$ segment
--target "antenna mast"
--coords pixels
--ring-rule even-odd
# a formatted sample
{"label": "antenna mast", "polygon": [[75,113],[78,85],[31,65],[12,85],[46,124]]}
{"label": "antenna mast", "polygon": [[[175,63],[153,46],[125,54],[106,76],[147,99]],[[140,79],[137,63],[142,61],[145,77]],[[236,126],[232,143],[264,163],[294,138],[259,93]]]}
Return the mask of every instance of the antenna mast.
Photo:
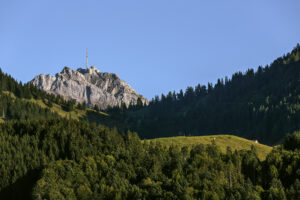
{"label": "antenna mast", "polygon": [[86,50],[86,67],[88,70],[88,47]]}

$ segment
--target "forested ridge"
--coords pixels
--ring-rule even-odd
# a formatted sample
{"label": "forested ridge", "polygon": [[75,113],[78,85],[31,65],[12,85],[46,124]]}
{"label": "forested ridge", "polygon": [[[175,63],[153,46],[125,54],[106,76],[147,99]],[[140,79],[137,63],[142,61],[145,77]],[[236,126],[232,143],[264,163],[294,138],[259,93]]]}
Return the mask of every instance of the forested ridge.
{"label": "forested ridge", "polygon": [[173,145],[169,147],[156,143],[142,143],[137,134],[132,132],[120,133],[115,129],[110,129],[86,122],[64,119],[50,119],[34,121],[22,120],[8,122],[0,124],[0,155],[1,159],[0,172],[0,199],[7,199],[232,199],[300,199],[300,154],[299,150],[300,142],[300,133],[289,136],[283,146],[275,148],[264,161],[259,160],[255,149],[250,150],[232,151],[229,147],[226,153],[222,153],[213,141],[210,145],[198,145],[181,147]]}
{"label": "forested ridge", "polygon": [[108,111],[118,122],[120,127],[137,131],[142,138],[149,138],[192,135],[225,134],[232,134],[250,139],[257,140],[262,143],[271,145],[280,143],[287,133],[291,133],[298,130],[300,125],[300,47],[298,44],[292,52],[277,59],[272,63],[264,67],[259,66],[257,70],[249,69],[245,73],[239,72],[233,74],[231,78],[218,79],[216,84],[201,85],[199,84],[195,87],[187,87],[185,91],[180,90],[178,93],[171,92],[157,96],[151,101],[149,106],[138,105],[129,107],[113,108]]}
{"label": "forested ridge", "polygon": [[[99,109],[97,106],[88,109],[85,103],[80,104],[80,103],[75,104],[75,102],[63,99],[61,96],[57,95],[49,94],[44,91],[39,89],[33,85],[29,83],[23,84],[20,82],[18,82],[9,75],[4,73],[0,70],[0,121],[19,120],[24,120],[22,119],[33,120],[54,118],[63,117],[72,118],[84,120],[92,122],[95,121],[100,122],[108,120],[104,116],[99,113]],[[81,114],[77,114],[80,112],[81,110]],[[107,121],[105,124],[109,124]]]}
{"label": "forested ridge", "polygon": [[[148,107],[140,103],[134,106],[109,109],[105,118],[98,115],[98,108],[86,111],[86,104],[75,105],[73,101],[65,101],[61,97],[48,94],[29,84],[18,83],[10,76],[0,71],[0,113],[1,117],[0,130],[0,199],[157,199],[191,199],[216,200],[220,199],[237,200],[243,199],[254,200],[264,199],[269,200],[281,200],[300,199],[300,135],[299,130],[300,72],[300,49],[299,44],[291,53],[276,60],[269,66],[234,74],[231,79],[219,80],[216,85],[188,87],[185,92],[181,91],[177,94],[174,92],[154,98]],[[225,152],[220,150],[213,139],[210,144],[201,144],[185,146],[163,145],[158,142],[144,142],[139,138],[181,135],[215,134],[216,133],[233,134],[259,140],[265,143],[272,144],[281,141],[264,160],[260,160],[254,146],[249,150],[232,150],[229,146]],[[62,117],[51,109],[54,105],[58,105],[67,112],[77,109],[85,110],[87,116],[76,121],[70,117]],[[41,100],[47,107],[42,107],[34,101]]]}

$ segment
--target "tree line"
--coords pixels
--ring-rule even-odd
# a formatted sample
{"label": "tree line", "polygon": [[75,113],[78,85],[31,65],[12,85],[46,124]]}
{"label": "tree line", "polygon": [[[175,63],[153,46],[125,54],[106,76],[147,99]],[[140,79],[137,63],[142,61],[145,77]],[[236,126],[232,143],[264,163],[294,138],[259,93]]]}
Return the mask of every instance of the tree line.
{"label": "tree line", "polygon": [[300,183],[300,148],[299,144],[300,132],[288,137],[283,145],[274,149],[264,161],[259,160],[254,147],[250,150],[233,151],[228,147],[226,153],[222,153],[219,147],[213,142],[209,145],[197,145],[181,147],[175,145],[168,147],[156,142],[142,142],[136,133],[128,132],[124,133],[98,125],[81,121],[62,119],[47,119],[34,121],[23,120],[11,121],[0,124],[0,156],[1,160],[0,171],[0,199],[182,199],[228,199],[232,200],[245,199],[299,199]]}
{"label": "tree line", "polygon": [[252,139],[256,139],[260,142],[267,144],[277,144],[284,138],[286,134],[299,130],[300,118],[300,84],[299,80],[300,72],[300,47],[298,44],[292,52],[277,59],[272,63],[264,67],[259,66],[256,71],[252,69],[247,70],[245,73],[239,72],[233,74],[231,78],[218,79],[216,84],[198,85],[194,87],[187,87],[185,91],[181,90],[177,93],[171,92],[157,96],[150,102],[149,106],[141,105],[133,105],[128,108],[124,106],[107,110],[112,116],[118,126],[125,130],[130,129],[138,132],[142,138],[169,137],[167,136],[188,135],[227,134],[232,134]]}

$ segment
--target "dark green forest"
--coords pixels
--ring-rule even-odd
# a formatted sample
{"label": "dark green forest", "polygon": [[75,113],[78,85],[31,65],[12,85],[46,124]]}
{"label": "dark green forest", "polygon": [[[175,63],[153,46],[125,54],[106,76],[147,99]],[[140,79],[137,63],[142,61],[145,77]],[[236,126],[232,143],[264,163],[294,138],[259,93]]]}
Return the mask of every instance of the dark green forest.
{"label": "dark green forest", "polygon": [[115,129],[110,129],[94,124],[65,119],[50,119],[34,121],[22,120],[6,122],[0,125],[0,155],[1,159],[0,172],[0,199],[7,199],[232,199],[279,199],[300,199],[300,152],[298,148],[300,144],[300,134],[289,135],[283,145],[275,148],[263,162],[258,159],[255,149],[248,151],[232,151],[229,147],[226,153],[222,153],[213,141],[211,145],[197,145],[179,148],[178,146],[165,147],[157,143],[143,143],[135,132],[120,133]]}
{"label": "dark green forest", "polygon": [[147,107],[140,104],[127,108],[124,106],[120,108],[112,108],[108,111],[123,129],[128,129],[137,131],[142,138],[170,137],[170,136],[222,134],[231,134],[250,139],[257,140],[262,143],[272,145],[281,143],[286,134],[299,130],[300,126],[300,47],[298,44],[292,52],[277,59],[272,63],[264,67],[259,66],[257,70],[249,69],[245,73],[239,72],[233,74],[231,78],[219,79],[216,84],[198,85],[194,87],[187,87],[185,91],[180,90],[178,93],[172,92],[155,97]]}
{"label": "dark green forest", "polygon": [[[17,120],[25,119],[32,120],[45,119],[52,118],[56,118],[60,115],[51,111],[50,108],[55,104],[59,105],[66,111],[70,111],[74,109],[75,105],[74,102],[65,100],[62,97],[47,93],[28,83],[26,84],[19,83],[13,79],[10,75],[4,74],[0,68],[0,113],[1,119],[5,121],[14,119]],[[31,99],[42,100],[49,108],[43,108],[37,104],[29,101]],[[78,104],[76,107],[80,109],[84,109],[85,105]]]}
{"label": "dark green forest", "polygon": [[[127,107],[123,105],[119,108],[107,109],[108,117],[100,117],[94,112],[87,113],[87,117],[77,120],[62,117],[50,109],[54,104],[59,105],[66,111],[71,111],[75,108],[85,110],[85,105],[76,105],[71,101],[65,101],[61,97],[48,94],[29,84],[23,84],[16,81],[10,76],[0,71],[0,199],[91,199],[170,199],[187,200],[191,199],[214,200],[226,199],[231,200],[300,200],[300,112],[300,48],[298,44],[292,52],[276,60],[268,66],[260,67],[256,70],[250,69],[246,73],[237,72],[230,78],[220,79],[214,86],[210,83],[206,86],[198,85],[177,93],[173,92],[155,98],[147,105],[138,104]],[[258,140],[267,144],[278,144],[264,160],[259,160],[255,147],[250,150],[232,150],[229,146],[224,154],[213,140],[210,145],[165,146],[157,142],[144,142],[140,138],[152,138],[165,136],[215,134],[219,133],[232,134]],[[48,107],[44,108],[29,100],[43,100]]]}

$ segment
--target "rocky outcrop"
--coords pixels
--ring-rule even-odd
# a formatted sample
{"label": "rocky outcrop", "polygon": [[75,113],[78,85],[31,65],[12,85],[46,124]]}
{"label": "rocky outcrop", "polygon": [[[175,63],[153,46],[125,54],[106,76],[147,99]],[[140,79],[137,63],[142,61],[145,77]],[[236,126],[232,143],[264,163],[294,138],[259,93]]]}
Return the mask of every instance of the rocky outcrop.
{"label": "rocky outcrop", "polygon": [[93,67],[90,69],[82,69],[80,68],[75,71],[65,66],[61,73],[58,73],[54,76],[42,74],[35,77],[31,82],[32,84],[45,91],[52,94],[59,95],[63,97],[68,100],[72,100],[77,103],[81,103],[86,102],[88,106],[92,106],[96,105],[102,109],[106,109],[107,107],[120,106],[123,102],[128,106],[131,104],[137,104],[138,98],[140,98],[142,102],[148,104],[148,100],[142,96],[138,94],[124,81],[119,78],[116,74],[112,73],[103,73]]}

